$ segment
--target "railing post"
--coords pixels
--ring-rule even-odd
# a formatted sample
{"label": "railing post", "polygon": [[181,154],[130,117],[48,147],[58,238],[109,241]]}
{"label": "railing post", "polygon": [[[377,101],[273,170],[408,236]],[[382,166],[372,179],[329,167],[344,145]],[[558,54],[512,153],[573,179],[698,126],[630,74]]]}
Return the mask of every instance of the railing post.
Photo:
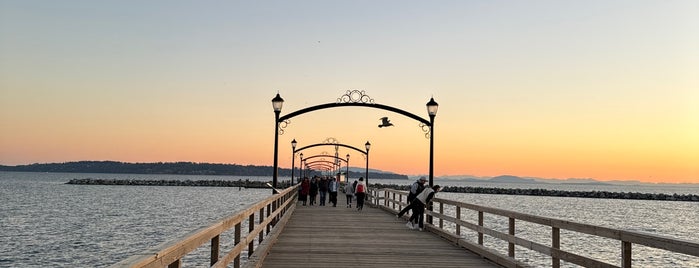
{"label": "railing post", "polygon": [[[444,214],[444,207],[442,202],[440,202],[439,205],[439,214],[442,215]],[[439,225],[440,229],[443,229],[443,220],[440,216],[439,221]]]}
{"label": "railing post", "polygon": [[167,266],[169,268],[181,268],[181,260],[179,259],[175,261]]}
{"label": "railing post", "polygon": [[[513,218],[509,218],[509,235],[514,236],[515,234],[515,219]],[[509,242],[508,245],[508,256],[513,257],[514,259],[515,253],[515,245],[513,242]]]}
{"label": "railing post", "polygon": [[[241,239],[241,223],[237,223],[235,226],[234,237],[234,246],[238,245],[240,243]],[[234,268],[240,268],[240,254],[238,254],[234,259]]]}
{"label": "railing post", "polygon": [[631,268],[632,266],[632,246],[631,242],[626,241],[622,241],[622,263],[621,267],[626,268]]}
{"label": "railing post", "polygon": [[[266,217],[270,217],[271,213],[271,207],[272,209],[271,203],[269,204],[267,204],[266,213]],[[266,226],[266,234],[270,234],[269,233],[271,229],[271,223]]]}
{"label": "railing post", "polygon": [[220,249],[220,235],[217,235],[211,239],[211,251],[210,262],[210,266],[212,266],[218,262]]}
{"label": "railing post", "polygon": [[[481,227],[485,226],[484,225],[484,218],[483,211],[479,211],[478,214],[478,225]],[[478,233],[478,243],[479,245],[483,245],[483,240],[484,236],[481,230]]]}
{"label": "railing post", "polygon": [[[456,218],[459,220],[461,220],[461,207],[457,205],[456,208]],[[461,225],[457,223],[456,224],[456,235],[460,237],[461,237]]]}
{"label": "railing post", "polygon": [[[259,223],[262,223],[264,220],[265,219],[264,214],[264,207],[259,209]],[[261,231],[258,236],[259,243],[261,243],[263,241],[264,237],[264,232]]]}
{"label": "railing post", "polygon": [[[254,213],[249,216],[248,225],[248,234],[254,231],[254,223],[255,217]],[[254,241],[250,241],[250,242],[248,245],[248,257],[249,257],[253,254],[254,250]]]}
{"label": "railing post", "polygon": [[[560,249],[560,229],[557,227],[552,227],[552,248],[559,249]],[[558,258],[552,257],[552,268],[559,268],[560,266],[560,259]]]}

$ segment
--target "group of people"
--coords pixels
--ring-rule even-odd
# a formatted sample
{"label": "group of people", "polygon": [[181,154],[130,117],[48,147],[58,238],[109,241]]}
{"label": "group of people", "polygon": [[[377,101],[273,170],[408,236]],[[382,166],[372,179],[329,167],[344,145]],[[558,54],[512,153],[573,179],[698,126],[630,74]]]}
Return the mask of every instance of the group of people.
{"label": "group of people", "polygon": [[411,185],[407,198],[408,205],[396,215],[399,218],[412,209],[412,214],[409,220],[406,224],[407,228],[414,229],[419,228],[420,232],[424,230],[424,212],[426,207],[434,197],[436,193],[442,189],[438,184],[431,187],[426,187],[425,184],[428,180],[424,177],[421,177]]}
{"label": "group of people", "polygon": [[[312,206],[316,204],[316,197],[319,196],[319,206],[326,206],[326,198],[333,207],[337,207],[337,196],[340,185],[339,179],[331,177],[325,177],[315,176],[310,179],[305,176],[302,180],[299,189],[299,201],[301,201],[303,206],[309,205]],[[355,195],[357,198],[357,209],[362,210],[367,189],[364,179],[360,177],[358,181],[356,179],[352,184],[348,183],[343,188],[347,198],[347,207],[352,208],[352,200]]]}

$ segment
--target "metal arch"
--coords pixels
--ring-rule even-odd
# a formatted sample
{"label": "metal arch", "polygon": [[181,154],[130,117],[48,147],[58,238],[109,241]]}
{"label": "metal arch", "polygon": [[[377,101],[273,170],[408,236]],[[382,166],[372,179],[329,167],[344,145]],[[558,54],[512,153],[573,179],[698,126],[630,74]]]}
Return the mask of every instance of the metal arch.
{"label": "metal arch", "polygon": [[324,163],[331,164],[334,168],[334,162],[326,160],[315,160],[317,161],[311,161],[306,163],[309,165],[310,165],[318,163]]}
{"label": "metal arch", "polygon": [[390,106],[379,104],[371,103],[352,102],[348,103],[330,103],[322,104],[310,107],[295,111],[279,118],[277,122],[281,122],[302,114],[318,110],[339,107],[356,106],[367,107],[386,110],[400,114],[408,117],[418,121],[427,126],[431,126],[433,124],[428,120],[423,118],[409,112]]}
{"label": "metal arch", "polygon": [[328,157],[337,159],[342,161],[347,162],[347,160],[342,158],[331,155],[317,155],[313,156],[305,158],[303,159],[307,159],[306,160],[318,157]]}
{"label": "metal arch", "polygon": [[341,146],[343,147],[352,149],[361,153],[365,155],[369,153],[368,152],[357,148],[352,146],[339,143],[335,144],[321,143],[316,143],[318,144],[313,144],[302,147],[296,150],[296,152],[298,152],[307,149],[319,146]]}

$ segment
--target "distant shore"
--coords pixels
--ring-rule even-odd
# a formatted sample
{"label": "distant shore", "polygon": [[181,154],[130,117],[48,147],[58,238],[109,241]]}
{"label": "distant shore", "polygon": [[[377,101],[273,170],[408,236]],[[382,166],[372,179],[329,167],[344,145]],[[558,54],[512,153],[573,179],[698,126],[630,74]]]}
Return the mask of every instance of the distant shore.
{"label": "distant shore", "polygon": [[[519,189],[478,187],[444,186],[442,191],[447,192],[489,194],[520,195],[539,196],[567,197],[590,198],[621,199],[671,201],[699,202],[699,195],[687,194],[673,194],[651,193],[627,192],[591,191],[571,191],[540,189]],[[217,180],[134,180],[101,179],[85,178],[87,179],[72,179],[65,184],[84,185],[109,185],[132,186],[183,186],[206,187],[229,187],[252,188],[270,188],[267,181],[261,181],[239,180],[235,181]],[[405,185],[385,184],[370,184],[374,188],[390,188],[400,190],[408,190],[409,186]],[[284,188],[290,186],[288,181],[283,181],[278,184],[278,188]]]}

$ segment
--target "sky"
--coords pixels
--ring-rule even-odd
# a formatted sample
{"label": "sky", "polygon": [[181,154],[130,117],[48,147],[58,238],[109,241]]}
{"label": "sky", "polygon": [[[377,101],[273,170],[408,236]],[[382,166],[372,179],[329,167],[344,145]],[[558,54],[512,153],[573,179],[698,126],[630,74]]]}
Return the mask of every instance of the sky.
{"label": "sky", "polygon": [[[359,90],[375,103],[391,106],[428,119],[425,105],[431,97],[440,104],[434,126],[434,176],[464,175],[487,177],[503,175],[562,179],[579,178],[699,184],[699,1],[267,1],[66,1],[0,0],[0,165],[99,160],[131,162],[202,162],[250,165],[273,165],[275,122],[271,100],[278,92],[285,101],[280,115],[317,105],[335,102],[348,91]],[[292,118],[279,137],[279,167],[291,168],[293,138],[301,146],[332,141],[360,148],[370,140],[369,168],[413,175],[428,173],[430,144],[417,120],[389,111],[354,106],[320,110]],[[365,167],[365,155],[341,147],[339,156],[350,154],[350,166]],[[334,153],[333,146],[320,146],[304,154]],[[393,127],[378,128],[379,118],[388,116]]]}

